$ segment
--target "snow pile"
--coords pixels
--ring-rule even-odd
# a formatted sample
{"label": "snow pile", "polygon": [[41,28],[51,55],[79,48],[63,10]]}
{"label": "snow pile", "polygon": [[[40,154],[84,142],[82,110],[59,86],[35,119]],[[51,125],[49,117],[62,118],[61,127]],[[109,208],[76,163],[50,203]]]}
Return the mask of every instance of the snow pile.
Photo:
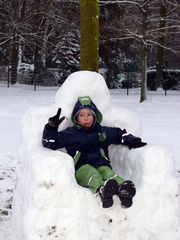
{"label": "snow pile", "polygon": [[74,175],[74,171],[73,160],[64,151],[55,151],[43,148],[41,144],[41,138],[43,127],[49,117],[55,114],[59,106],[62,107],[62,115],[66,115],[66,121],[60,126],[60,130],[70,125],[70,114],[78,96],[89,95],[103,114],[104,118],[103,125],[118,126],[126,129],[137,136],[141,134],[141,128],[140,123],[134,114],[122,108],[118,108],[112,105],[110,95],[102,76],[96,73],[84,71],[71,74],[56,94],[54,104],[45,108],[35,108],[28,111],[25,116],[22,123],[22,143],[19,155],[19,163],[17,169],[17,184],[14,196],[12,223],[15,228],[17,240],[54,240],[52,239],[72,240],[76,239],[83,240],[110,240],[108,239],[117,240],[167,240],[171,239],[176,240],[180,239],[179,191],[175,173],[173,157],[170,151],[166,147],[154,145],[149,145],[143,148],[129,151],[127,147],[117,146],[110,146],[110,152],[113,168],[127,179],[133,180],[137,188],[137,194],[134,199],[134,205],[129,209],[122,209],[119,203],[119,199],[114,196],[114,207],[107,209],[102,209],[99,197],[94,195],[87,189],[80,187],[76,182]]}
{"label": "snow pile", "polygon": [[12,210],[12,197],[13,187],[12,187],[15,180],[14,172],[15,170],[15,159],[9,154],[0,154],[0,221],[7,220],[8,220]]}

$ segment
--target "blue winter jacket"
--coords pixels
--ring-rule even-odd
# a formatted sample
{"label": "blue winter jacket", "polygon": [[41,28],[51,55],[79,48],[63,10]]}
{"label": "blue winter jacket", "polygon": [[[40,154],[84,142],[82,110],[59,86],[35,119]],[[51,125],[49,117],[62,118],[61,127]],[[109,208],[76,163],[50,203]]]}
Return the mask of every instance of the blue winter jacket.
{"label": "blue winter jacket", "polygon": [[[74,158],[75,166],[75,170],[79,169],[83,164],[89,164],[97,168],[101,166],[107,166],[111,167],[109,158],[108,153],[108,146],[111,144],[122,144],[122,136],[126,131],[119,128],[113,127],[109,127],[101,126],[100,123],[102,119],[102,115],[90,98],[86,97],[88,101],[81,101],[81,98],[79,98],[73,110],[71,117],[74,126],[68,128],[62,131],[58,132],[58,129],[50,126],[47,123],[44,128],[42,142],[43,146],[54,150],[62,148],[66,148],[68,154]],[[95,115],[94,126],[87,130],[79,126],[76,120],[77,114],[81,108],[88,108],[92,110]]]}

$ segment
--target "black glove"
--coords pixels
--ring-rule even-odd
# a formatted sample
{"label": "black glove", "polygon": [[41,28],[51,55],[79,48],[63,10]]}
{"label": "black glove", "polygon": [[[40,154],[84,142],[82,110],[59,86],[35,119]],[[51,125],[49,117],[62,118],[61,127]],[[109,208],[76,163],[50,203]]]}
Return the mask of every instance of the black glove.
{"label": "black glove", "polygon": [[134,140],[129,144],[128,148],[129,146],[129,149],[135,148],[139,148],[144,146],[148,144],[147,143],[140,141]]}
{"label": "black glove", "polygon": [[65,118],[64,116],[60,118],[59,119],[61,112],[61,108],[59,108],[56,115],[52,117],[49,118],[48,122],[49,126],[56,128],[58,128],[58,127],[60,124]]}
{"label": "black glove", "polygon": [[129,148],[130,149],[135,148],[139,148],[145,146],[147,143],[142,142],[141,139],[141,138],[133,136],[132,134],[129,134],[122,137],[122,143],[123,145],[127,145]]}

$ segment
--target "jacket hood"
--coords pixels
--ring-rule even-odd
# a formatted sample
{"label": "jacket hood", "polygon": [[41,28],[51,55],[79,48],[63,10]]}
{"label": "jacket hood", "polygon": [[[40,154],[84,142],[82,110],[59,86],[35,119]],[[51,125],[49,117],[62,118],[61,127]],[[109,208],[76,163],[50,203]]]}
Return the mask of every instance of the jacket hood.
{"label": "jacket hood", "polygon": [[101,113],[93,102],[89,96],[80,96],[77,101],[72,112],[71,116],[71,120],[74,125],[78,125],[76,119],[76,118],[78,114],[81,109],[85,109],[86,108],[91,110],[93,114],[95,119],[94,124],[95,126],[96,122],[100,124],[102,122],[102,118],[103,118]]}

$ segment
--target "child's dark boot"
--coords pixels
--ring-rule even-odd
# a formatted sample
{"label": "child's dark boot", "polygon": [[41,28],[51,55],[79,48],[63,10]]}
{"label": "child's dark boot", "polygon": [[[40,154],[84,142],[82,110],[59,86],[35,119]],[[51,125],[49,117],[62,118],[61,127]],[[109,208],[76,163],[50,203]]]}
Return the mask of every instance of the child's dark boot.
{"label": "child's dark boot", "polygon": [[106,181],[103,186],[99,189],[99,193],[102,203],[102,207],[104,208],[108,208],[112,206],[113,204],[113,195],[117,195],[119,187],[117,181],[113,179],[110,179]]}
{"label": "child's dark boot", "polygon": [[119,187],[118,194],[117,194],[119,197],[121,202],[121,206],[124,208],[128,208],[132,206],[133,202],[132,200],[136,193],[136,190],[134,185],[132,181],[128,180],[126,181],[124,181]]}

